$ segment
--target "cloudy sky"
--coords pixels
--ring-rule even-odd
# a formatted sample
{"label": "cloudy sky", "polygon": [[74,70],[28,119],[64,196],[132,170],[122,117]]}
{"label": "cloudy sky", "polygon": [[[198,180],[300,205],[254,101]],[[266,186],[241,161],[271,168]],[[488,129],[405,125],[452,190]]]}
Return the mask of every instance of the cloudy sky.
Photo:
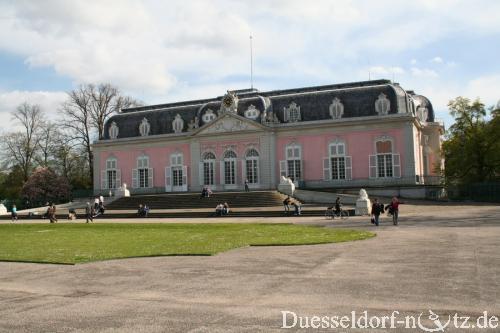
{"label": "cloudy sky", "polygon": [[82,83],[109,82],[119,87],[124,93],[150,104],[219,96],[229,89],[247,88],[250,84],[249,36],[253,35],[254,57],[254,86],[260,90],[280,89],[364,80],[382,78],[393,79],[406,88],[429,97],[439,117],[450,123],[446,106],[448,101],[456,96],[479,97],[489,106],[500,100],[500,1],[492,0],[459,1],[449,0],[377,1],[269,0],[235,1],[213,0],[208,1],[48,0],[40,1],[0,0],[0,131],[9,131],[10,112],[23,101],[40,104],[53,118],[57,118],[58,105],[65,99],[65,93]]}

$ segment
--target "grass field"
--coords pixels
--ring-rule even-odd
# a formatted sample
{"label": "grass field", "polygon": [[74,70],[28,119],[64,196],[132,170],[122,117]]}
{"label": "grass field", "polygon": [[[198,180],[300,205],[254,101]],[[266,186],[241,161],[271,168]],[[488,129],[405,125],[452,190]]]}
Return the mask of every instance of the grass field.
{"label": "grass field", "polygon": [[319,244],[357,240],[373,237],[373,233],[361,231],[334,229],[286,224],[77,224],[73,225],[69,224],[5,224],[0,226],[0,261],[13,261],[70,264],[131,257],[181,255],[212,255],[235,248],[247,246]]}

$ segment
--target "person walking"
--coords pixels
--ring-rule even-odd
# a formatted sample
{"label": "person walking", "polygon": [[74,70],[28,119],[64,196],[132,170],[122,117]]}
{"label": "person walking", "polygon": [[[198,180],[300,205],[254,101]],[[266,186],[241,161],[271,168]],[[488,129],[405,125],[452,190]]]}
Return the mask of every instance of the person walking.
{"label": "person walking", "polygon": [[245,179],[244,186],[245,184],[245,192],[249,192],[250,191],[248,183],[248,179]]}
{"label": "person walking", "polygon": [[287,197],[283,202],[285,213],[285,214],[289,213],[290,209],[290,207],[291,201],[290,196],[287,196]]}
{"label": "person walking", "polygon": [[337,197],[335,203],[335,213],[340,216],[341,210],[342,205],[340,197]]}
{"label": "person walking", "polygon": [[374,220],[376,226],[379,226],[379,220],[380,214],[384,211],[384,207],[383,204],[379,203],[378,199],[375,199],[373,204],[372,206],[371,213]]}
{"label": "person walking", "polygon": [[93,214],[94,216],[93,207],[89,204],[91,203],[87,202],[85,210],[86,219],[86,223],[93,222]]}
{"label": "person walking", "polygon": [[54,203],[51,208],[51,210],[50,219],[51,223],[55,223],[59,221],[57,220],[56,215],[56,206]]}
{"label": "person walking", "polygon": [[15,221],[13,220],[18,220],[17,208],[15,204],[13,204],[11,211],[11,217],[13,223]]}
{"label": "person walking", "polygon": [[399,206],[402,202],[398,200],[398,198],[397,197],[393,197],[390,204],[389,205],[389,211],[392,211],[392,215],[393,225],[398,225],[399,210]]}

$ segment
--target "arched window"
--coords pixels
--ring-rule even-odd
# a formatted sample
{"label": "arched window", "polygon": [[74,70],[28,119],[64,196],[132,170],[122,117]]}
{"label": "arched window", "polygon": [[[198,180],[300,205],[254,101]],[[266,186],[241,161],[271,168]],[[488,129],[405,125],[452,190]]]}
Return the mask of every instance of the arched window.
{"label": "arched window", "polygon": [[385,136],[375,139],[375,155],[370,155],[370,178],[391,178],[395,177],[397,178],[401,177],[400,155],[394,152],[394,143],[392,138]]}
{"label": "arched window", "polygon": [[258,184],[259,182],[259,154],[256,149],[252,148],[247,151],[247,152],[245,156],[245,162],[244,160],[245,165],[244,168],[246,180],[247,180],[249,184]]}
{"label": "arched window", "polygon": [[207,152],[203,154],[202,158],[202,162],[200,162],[200,181],[201,185],[208,185],[213,186],[215,183],[215,175],[214,171],[215,167],[215,161],[216,157],[214,153],[210,152]]}
{"label": "arched window", "polygon": [[288,107],[284,107],[284,121],[287,122],[296,122],[301,121],[301,117],[300,106],[298,106],[295,102],[291,102],[289,106]]}
{"label": "arched window", "polygon": [[346,149],[346,145],[344,141],[337,141],[330,143],[328,147],[328,158],[324,158],[324,180],[348,180],[352,179],[352,167],[351,156],[347,156]]}
{"label": "arched window", "polygon": [[229,150],[224,153],[224,170],[223,174],[224,184],[229,185],[235,185],[236,183],[236,160],[237,156],[235,152],[231,150]]}
{"label": "arched window", "polygon": [[121,182],[121,173],[117,166],[117,158],[111,157],[106,160],[106,168],[101,171],[101,189],[115,189],[119,187]]}
{"label": "arched window", "polygon": [[292,181],[297,182],[302,179],[302,170],[301,147],[297,144],[290,144],[285,147],[285,154],[286,160],[280,162],[280,176],[289,177]]}
{"label": "arched window", "polygon": [[137,158],[137,168],[133,169],[132,180],[132,188],[149,188],[153,187],[153,168],[149,168],[149,157],[146,155],[142,155]]}

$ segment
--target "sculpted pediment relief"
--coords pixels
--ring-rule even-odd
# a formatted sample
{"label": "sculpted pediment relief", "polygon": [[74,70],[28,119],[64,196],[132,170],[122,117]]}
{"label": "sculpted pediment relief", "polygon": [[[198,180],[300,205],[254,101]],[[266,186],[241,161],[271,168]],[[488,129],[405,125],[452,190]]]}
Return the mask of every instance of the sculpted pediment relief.
{"label": "sculpted pediment relief", "polygon": [[206,125],[206,127],[200,129],[200,130],[197,134],[227,133],[234,132],[251,130],[262,130],[262,127],[252,123],[252,121],[229,115],[226,115],[216,120],[212,123]]}

